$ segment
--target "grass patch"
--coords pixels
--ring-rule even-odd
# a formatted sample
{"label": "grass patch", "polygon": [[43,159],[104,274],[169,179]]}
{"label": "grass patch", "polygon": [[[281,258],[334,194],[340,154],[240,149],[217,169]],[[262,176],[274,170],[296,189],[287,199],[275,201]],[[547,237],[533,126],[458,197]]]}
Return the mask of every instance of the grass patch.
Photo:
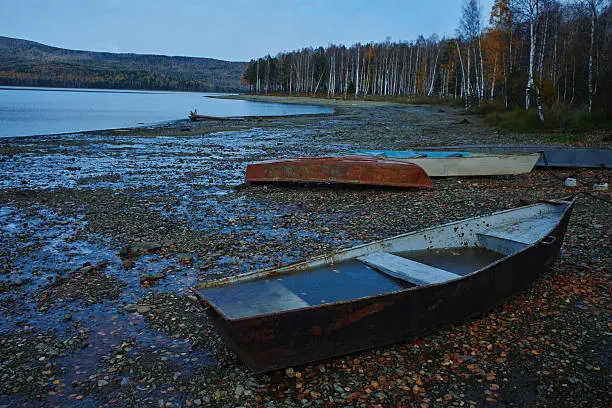
{"label": "grass patch", "polygon": [[[485,114],[484,122],[493,126],[498,126],[511,132],[532,133],[554,132],[569,133],[583,133],[595,130],[612,130],[612,118],[605,114],[601,113],[595,113],[590,115],[586,112],[573,110],[562,106],[557,106],[544,110],[544,122],[541,122],[535,110],[527,111],[517,108],[511,111],[505,112],[493,111]],[[577,138],[569,134],[562,137],[555,137],[555,139],[566,139],[571,142]]]}

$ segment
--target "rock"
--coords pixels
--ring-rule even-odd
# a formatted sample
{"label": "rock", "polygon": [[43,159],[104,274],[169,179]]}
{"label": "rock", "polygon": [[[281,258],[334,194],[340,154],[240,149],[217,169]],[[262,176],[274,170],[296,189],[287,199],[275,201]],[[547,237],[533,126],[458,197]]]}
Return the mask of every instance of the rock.
{"label": "rock", "polygon": [[193,262],[193,256],[188,254],[181,254],[178,259],[179,263],[188,264],[192,262]]}
{"label": "rock", "polygon": [[248,379],[247,380],[245,385],[249,388],[255,388],[259,387],[259,385],[255,380],[255,379],[251,377]]}
{"label": "rock", "polygon": [[93,265],[87,265],[83,267],[78,271],[82,274],[86,274],[91,272],[95,270],[97,268]]}
{"label": "rock", "polygon": [[137,312],[141,314],[143,314],[149,312],[151,309],[152,308],[148,306],[144,306],[138,305],[136,309]]}
{"label": "rock", "polygon": [[138,305],[134,304],[127,304],[123,309],[128,312],[131,313],[137,312],[138,308]]}
{"label": "rock", "polygon": [[98,387],[102,387],[107,385],[108,383],[108,381],[101,379],[102,380],[98,380]]}
{"label": "rock", "polygon": [[244,394],[245,390],[243,385],[239,384],[236,386],[235,393],[235,395],[239,397]]}
{"label": "rock", "polygon": [[166,277],[166,273],[157,273],[159,274],[154,274],[150,275],[144,274],[140,275],[140,280],[141,284],[150,283],[163,279]]}
{"label": "rock", "polygon": [[161,249],[164,246],[160,243],[156,242],[144,242],[132,245],[127,245],[120,248],[119,253],[120,257],[125,258],[130,257],[134,257],[138,256]]}
{"label": "rock", "polygon": [[163,247],[161,243],[155,242],[145,242],[137,244],[136,244],[131,247],[131,249],[130,253],[133,255],[139,255],[154,251],[162,248]]}
{"label": "rock", "polygon": [[202,405],[202,401],[199,399],[195,399],[193,402],[193,403],[195,406],[199,406]]}
{"label": "rock", "polygon": [[119,256],[123,258],[126,257],[128,257],[130,254],[130,248],[132,248],[128,245],[129,246],[124,246],[120,248],[119,252]]}

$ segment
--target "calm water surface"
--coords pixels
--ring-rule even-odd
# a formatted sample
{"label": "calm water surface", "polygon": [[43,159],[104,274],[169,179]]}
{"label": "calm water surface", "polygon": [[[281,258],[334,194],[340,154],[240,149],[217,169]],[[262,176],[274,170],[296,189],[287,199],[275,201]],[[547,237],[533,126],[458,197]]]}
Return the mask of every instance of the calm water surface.
{"label": "calm water surface", "polygon": [[0,87],[0,137],[26,136],[131,127],[156,124],[187,118],[189,112],[195,109],[202,115],[226,117],[235,116],[269,116],[332,113],[331,109],[317,106],[251,102],[238,100],[226,100],[207,97],[221,94],[182,92],[105,90]]}

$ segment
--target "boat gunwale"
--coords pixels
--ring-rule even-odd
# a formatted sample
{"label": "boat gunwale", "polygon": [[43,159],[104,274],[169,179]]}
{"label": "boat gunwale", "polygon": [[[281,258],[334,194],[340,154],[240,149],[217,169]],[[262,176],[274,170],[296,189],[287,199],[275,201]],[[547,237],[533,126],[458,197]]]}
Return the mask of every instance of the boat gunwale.
{"label": "boat gunwale", "polygon": [[[540,158],[542,152],[520,153],[493,153],[469,152],[471,155],[463,156],[430,157],[418,157],[416,154],[420,153],[424,154],[441,152],[439,151],[425,151],[414,150],[415,156],[397,157],[393,157],[385,156],[384,153],[379,154],[367,153],[358,153],[366,157],[372,157],[384,159],[403,161],[408,159],[433,160],[465,159],[490,158],[500,157],[507,158],[510,156],[518,156],[523,158],[531,156],[536,156]],[[373,152],[376,150],[372,150],[369,152]],[[447,152],[451,153],[454,151],[449,151]],[[379,152],[386,152],[382,150]],[[458,150],[457,153],[461,153]]]}
{"label": "boat gunwale", "polygon": [[[383,298],[392,295],[440,286],[477,275],[509,259],[530,249],[539,244],[550,235],[550,232],[555,230],[566,216],[567,212],[571,210],[577,198],[574,197],[556,200],[542,200],[530,205],[515,207],[490,214],[472,217],[415,231],[410,232],[368,243],[358,245],[353,247],[322,255],[306,260],[279,266],[258,270],[233,277],[238,278],[254,276],[254,279],[243,279],[232,281],[225,281],[229,278],[225,278],[189,288],[197,298],[208,307],[213,309],[221,318],[229,324],[240,323],[245,321],[284,315],[302,311],[339,306],[352,303],[361,302],[367,299]],[[275,270],[288,268],[299,265],[305,265],[313,261],[332,257],[333,255],[403,237],[459,223],[518,210],[523,208],[534,207],[539,204],[560,205],[565,205],[564,209],[559,215],[556,222],[549,231],[536,241],[510,254],[496,260],[477,270],[465,275],[458,275],[457,278],[442,282],[425,285],[420,285],[368,296],[315,305],[311,305],[298,308],[237,318],[230,318],[213,303],[208,302],[199,292],[199,290],[248,281],[273,275]],[[278,273],[282,275],[301,271],[300,267],[296,269]],[[210,285],[219,282],[219,285]]]}
{"label": "boat gunwale", "polygon": [[353,160],[358,162],[375,163],[379,162],[386,163],[392,163],[405,165],[407,162],[401,159],[395,158],[380,157],[380,156],[365,155],[353,154],[355,155],[337,156],[313,156],[293,158],[271,159],[249,163],[246,165],[254,165],[277,164],[286,162],[290,163],[301,162],[330,160],[336,159],[340,162]]}

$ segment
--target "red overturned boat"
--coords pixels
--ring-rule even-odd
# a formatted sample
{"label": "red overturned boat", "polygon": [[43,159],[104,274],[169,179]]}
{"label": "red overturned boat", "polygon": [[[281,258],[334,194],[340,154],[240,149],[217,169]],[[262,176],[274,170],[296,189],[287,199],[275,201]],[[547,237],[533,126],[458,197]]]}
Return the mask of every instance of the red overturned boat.
{"label": "red overturned boat", "polygon": [[402,161],[377,158],[373,157],[320,157],[272,160],[248,164],[246,171],[246,182],[300,182],[354,184],[417,188],[433,188],[430,178],[420,166]]}

